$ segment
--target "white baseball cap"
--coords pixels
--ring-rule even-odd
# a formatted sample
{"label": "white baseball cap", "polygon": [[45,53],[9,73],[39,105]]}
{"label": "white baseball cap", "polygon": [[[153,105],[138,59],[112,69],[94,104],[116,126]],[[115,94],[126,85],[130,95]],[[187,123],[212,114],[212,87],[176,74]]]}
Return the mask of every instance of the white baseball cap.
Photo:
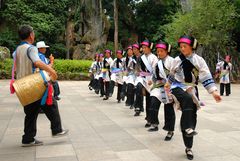
{"label": "white baseball cap", "polygon": [[46,48],[50,47],[46,45],[44,41],[40,41],[36,43],[36,47],[39,48]]}

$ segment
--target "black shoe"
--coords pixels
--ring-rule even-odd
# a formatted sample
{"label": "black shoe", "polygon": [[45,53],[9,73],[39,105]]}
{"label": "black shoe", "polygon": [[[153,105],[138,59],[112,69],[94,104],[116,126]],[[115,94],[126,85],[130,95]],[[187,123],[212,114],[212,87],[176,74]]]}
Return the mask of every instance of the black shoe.
{"label": "black shoe", "polygon": [[61,100],[62,99],[58,96],[53,97],[57,100]]}
{"label": "black shoe", "polygon": [[105,95],[100,95],[100,97],[103,97]]}
{"label": "black shoe", "polygon": [[27,143],[22,143],[22,147],[26,147],[37,146],[43,145],[43,142],[35,139],[33,142]]}
{"label": "black shoe", "polygon": [[65,129],[67,130],[61,130],[63,131],[56,134],[52,134],[52,137],[56,138],[59,137],[66,136],[68,134],[69,130]]}
{"label": "black shoe", "polygon": [[226,94],[226,96],[229,96],[229,94]]}
{"label": "black shoe", "polygon": [[187,149],[186,147],[185,151],[186,155],[189,160],[193,160],[193,157],[194,159],[193,153],[191,149]]}
{"label": "black shoe", "polygon": [[103,98],[103,100],[108,100],[109,98],[110,97],[107,97]]}
{"label": "black shoe", "polygon": [[92,91],[92,87],[90,86],[88,86],[90,91],[91,89]]}
{"label": "black shoe", "polygon": [[167,134],[167,135],[164,140],[166,141],[170,141],[172,138],[174,134],[174,132],[170,132],[170,130]]}
{"label": "black shoe", "polygon": [[135,107],[132,105],[131,104],[130,109],[133,109]]}
{"label": "black shoe", "polygon": [[134,115],[135,116],[140,116],[140,111],[136,111]]}
{"label": "black shoe", "polygon": [[147,128],[151,127],[151,124],[150,123],[146,123],[145,126],[145,128]]}
{"label": "black shoe", "polygon": [[95,93],[98,94],[99,94],[99,90],[95,90]]}
{"label": "black shoe", "polygon": [[[154,132],[159,130],[157,126],[155,127],[153,127],[147,130],[150,132]],[[146,125],[145,126],[146,128]]]}
{"label": "black shoe", "polygon": [[117,103],[121,103],[121,100],[118,100]]}
{"label": "black shoe", "polygon": [[185,132],[185,136],[188,137],[193,137],[193,136],[198,134],[196,131],[190,128],[188,129],[186,129]]}

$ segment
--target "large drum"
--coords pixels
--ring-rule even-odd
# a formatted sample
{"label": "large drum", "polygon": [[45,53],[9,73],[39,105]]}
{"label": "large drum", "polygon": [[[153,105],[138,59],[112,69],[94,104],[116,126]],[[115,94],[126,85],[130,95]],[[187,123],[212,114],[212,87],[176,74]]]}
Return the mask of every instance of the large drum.
{"label": "large drum", "polygon": [[[41,99],[46,89],[46,84],[45,86],[44,80],[41,74],[39,73],[34,73],[36,74],[32,74],[17,80],[13,83],[13,86],[17,95],[18,98],[22,105],[25,106],[30,104],[36,101]],[[47,81],[50,81],[50,76],[49,78],[48,74],[44,71],[42,72],[45,77]]]}

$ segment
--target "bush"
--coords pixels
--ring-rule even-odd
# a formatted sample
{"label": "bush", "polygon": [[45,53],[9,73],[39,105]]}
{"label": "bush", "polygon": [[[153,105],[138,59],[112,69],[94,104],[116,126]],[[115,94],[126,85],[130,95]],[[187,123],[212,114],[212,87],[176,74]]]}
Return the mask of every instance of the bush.
{"label": "bush", "polygon": [[[87,80],[89,79],[88,74],[89,67],[91,66],[92,61],[86,60],[64,60],[56,59],[54,62],[54,68],[57,72],[58,74],[59,80]],[[1,61],[0,64],[0,79],[10,79],[11,77],[11,73],[13,61],[12,59],[6,59],[5,61]]]}
{"label": "bush", "polygon": [[88,74],[89,67],[91,66],[92,61],[86,60],[61,60],[59,59],[54,61],[54,69],[56,70],[58,74],[59,80],[87,80],[89,79]]}
{"label": "bush", "polygon": [[55,60],[54,63],[54,68],[57,72],[62,73],[68,73],[66,72],[75,73],[88,73],[89,68],[91,65],[92,61],[86,60]]}
{"label": "bush", "polygon": [[11,73],[13,61],[12,59],[5,59],[4,61],[0,61],[0,79],[11,79]]}

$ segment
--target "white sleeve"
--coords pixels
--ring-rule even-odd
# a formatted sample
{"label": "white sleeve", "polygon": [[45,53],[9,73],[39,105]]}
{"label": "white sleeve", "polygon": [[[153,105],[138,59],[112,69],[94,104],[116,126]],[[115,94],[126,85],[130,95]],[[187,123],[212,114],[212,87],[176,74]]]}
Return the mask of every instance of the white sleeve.
{"label": "white sleeve", "polygon": [[230,71],[232,70],[232,65],[233,64],[229,63]]}
{"label": "white sleeve", "polygon": [[94,66],[95,62],[93,62],[90,67],[89,72],[90,73],[94,72],[93,71]]}
{"label": "white sleeve", "polygon": [[206,90],[210,93],[211,93],[216,90],[217,90],[216,84],[215,83],[213,79],[209,69],[205,61],[202,57],[198,57],[200,58],[199,61],[199,79],[200,81],[203,85]]}
{"label": "white sleeve", "polygon": [[220,71],[222,64],[222,62],[218,62],[216,66],[216,72]]}
{"label": "white sleeve", "polygon": [[177,58],[179,57],[177,57],[171,61],[170,72],[170,73],[175,74],[177,67],[178,62]]}
{"label": "white sleeve", "polygon": [[39,57],[38,53],[38,49],[34,46],[30,46],[28,50],[28,55],[32,62],[34,63],[38,61],[42,61],[41,60]]}
{"label": "white sleeve", "polygon": [[117,59],[115,57],[114,61],[111,62],[110,67],[110,68],[114,68],[116,65],[116,61]]}
{"label": "white sleeve", "polygon": [[158,59],[154,54],[152,64],[152,69],[154,70],[159,60]]}

